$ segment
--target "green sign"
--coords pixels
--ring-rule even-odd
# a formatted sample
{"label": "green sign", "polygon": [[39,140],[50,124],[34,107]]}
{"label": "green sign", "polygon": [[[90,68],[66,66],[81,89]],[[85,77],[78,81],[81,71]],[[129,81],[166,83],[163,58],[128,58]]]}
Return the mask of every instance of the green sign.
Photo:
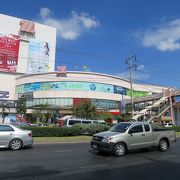
{"label": "green sign", "polygon": [[[133,97],[141,97],[149,95],[148,94],[148,92],[141,91],[137,91],[133,90]],[[127,89],[127,96],[131,96],[131,90],[129,89]]]}

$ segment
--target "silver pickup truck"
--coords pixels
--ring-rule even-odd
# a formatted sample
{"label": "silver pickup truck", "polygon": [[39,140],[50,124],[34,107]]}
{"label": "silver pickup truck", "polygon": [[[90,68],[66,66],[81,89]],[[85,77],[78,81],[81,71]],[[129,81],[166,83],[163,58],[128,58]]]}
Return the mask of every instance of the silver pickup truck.
{"label": "silver pickup truck", "polygon": [[128,150],[142,148],[154,147],[158,147],[160,151],[166,151],[168,147],[169,147],[171,142],[175,142],[176,140],[176,136],[175,131],[172,131],[165,128],[162,128],[158,126],[154,126],[151,124],[143,122],[123,122],[117,124],[111,128],[110,127],[109,131],[103,132],[96,134],[92,137],[91,144],[92,148],[100,151],[113,152],[115,156],[124,156],[127,152]]}

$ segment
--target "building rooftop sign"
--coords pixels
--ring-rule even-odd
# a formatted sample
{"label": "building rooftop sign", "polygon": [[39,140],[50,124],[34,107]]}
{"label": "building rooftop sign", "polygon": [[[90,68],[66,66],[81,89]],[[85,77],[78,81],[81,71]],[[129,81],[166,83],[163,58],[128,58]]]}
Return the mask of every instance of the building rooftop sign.
{"label": "building rooftop sign", "polygon": [[19,34],[21,37],[30,38],[35,38],[35,23],[30,21],[25,20],[21,20],[19,24],[20,25],[20,29]]}
{"label": "building rooftop sign", "polygon": [[58,66],[57,69],[57,74],[62,77],[66,77],[67,71],[67,67],[65,66]]}

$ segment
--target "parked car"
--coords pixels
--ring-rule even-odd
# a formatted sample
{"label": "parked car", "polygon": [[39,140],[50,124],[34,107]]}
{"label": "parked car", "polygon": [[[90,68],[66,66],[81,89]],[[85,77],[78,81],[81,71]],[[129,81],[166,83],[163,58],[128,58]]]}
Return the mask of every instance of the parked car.
{"label": "parked car", "polygon": [[109,131],[103,132],[96,134],[92,137],[91,144],[92,148],[100,151],[104,151],[113,152],[115,156],[124,156],[127,152],[129,150],[134,149],[151,147],[155,146],[159,148],[161,152],[162,151],[166,151],[167,149],[170,145],[170,143],[176,141],[176,136],[175,131],[168,130],[168,129],[157,126],[152,126],[151,124],[143,122],[121,122],[123,123],[118,123],[118,124],[109,129]]}
{"label": "parked car", "polygon": [[78,123],[83,124],[90,124],[91,123],[92,125],[93,121],[93,120],[79,119],[68,119],[66,120],[65,120],[63,125],[67,127],[71,127],[76,124],[80,124]]}
{"label": "parked car", "polygon": [[42,124],[38,124],[38,126],[43,127],[45,127],[50,126],[46,123],[40,123]]}
{"label": "parked car", "polygon": [[171,123],[166,123],[162,125],[165,127],[173,127],[173,124]]}
{"label": "parked car", "polygon": [[0,124],[0,148],[10,148],[12,150],[18,150],[22,148],[23,147],[28,146],[32,146],[33,142],[32,133],[33,132],[29,130],[25,130],[21,128],[22,127],[18,125],[4,124]]}
{"label": "parked car", "polygon": [[29,125],[34,127],[38,127],[39,125],[38,124],[34,124],[30,123]]}
{"label": "parked car", "polygon": [[105,121],[103,120],[97,120],[85,119],[81,119],[71,118],[73,119],[68,119],[64,120],[62,124],[64,125],[62,126],[71,127],[76,124],[91,124],[96,123],[97,125],[97,123],[101,124],[105,124]]}

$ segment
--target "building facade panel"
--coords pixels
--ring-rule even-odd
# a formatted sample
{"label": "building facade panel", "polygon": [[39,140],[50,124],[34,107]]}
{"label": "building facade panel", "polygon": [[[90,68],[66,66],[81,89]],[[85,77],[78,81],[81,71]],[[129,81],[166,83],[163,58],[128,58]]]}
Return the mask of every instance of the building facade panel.
{"label": "building facade panel", "polygon": [[[105,74],[96,73],[90,72],[78,72],[68,71],[65,77],[60,77],[57,72],[49,73],[37,74],[21,76],[16,79],[16,98],[18,98],[21,94],[33,92],[33,100],[28,100],[29,106],[37,105],[43,103],[46,101],[53,106],[57,106],[59,103],[59,107],[63,107],[63,100],[69,102],[69,99],[75,100],[76,99],[88,99],[94,104],[100,108],[109,108],[113,109],[114,108],[118,109],[121,100],[128,99],[130,98],[130,84],[128,80],[118,77]],[[162,92],[162,87],[149,85],[134,84],[133,96],[134,97],[139,97],[148,95],[150,93],[157,93]],[[72,103],[67,103],[67,107],[71,106],[74,104]]]}

